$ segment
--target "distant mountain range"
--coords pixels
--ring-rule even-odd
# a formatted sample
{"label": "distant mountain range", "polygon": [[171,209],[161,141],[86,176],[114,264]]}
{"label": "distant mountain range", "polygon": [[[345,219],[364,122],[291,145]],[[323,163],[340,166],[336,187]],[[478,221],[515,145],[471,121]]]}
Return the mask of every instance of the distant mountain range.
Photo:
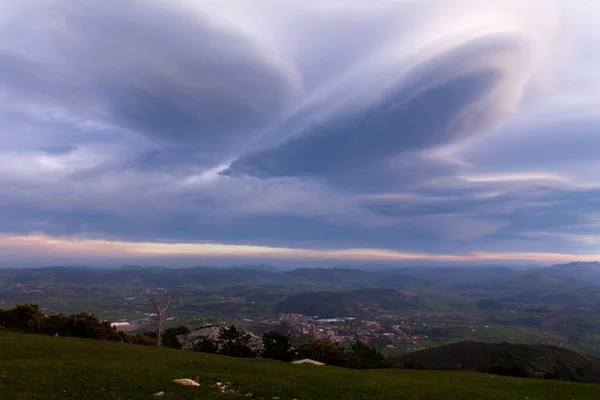
{"label": "distant mountain range", "polygon": [[600,285],[600,262],[573,262],[571,263],[553,265],[544,269],[544,272],[552,275],[570,277],[584,282],[588,282],[596,285]]}
{"label": "distant mountain range", "polygon": [[18,269],[0,269],[0,279],[5,278],[14,283],[24,283],[49,280],[66,283],[79,283],[103,281],[112,282],[123,282],[131,280],[141,284],[157,284],[165,287],[199,281],[208,284],[286,283],[295,282],[341,283],[353,285],[357,288],[369,285],[400,289],[426,289],[437,287],[456,289],[465,288],[479,288],[489,290],[499,290],[517,285],[566,286],[575,286],[575,282],[586,285],[600,285],[600,262],[575,262],[566,264],[558,264],[547,267],[534,267],[526,269],[517,269],[505,266],[462,266],[436,267],[416,266],[397,268],[375,268],[371,269],[343,268],[301,268],[290,270],[281,270],[275,266],[263,264],[255,265],[251,264],[226,267],[201,266],[189,268],[169,268],[157,266],[140,266],[128,265],[115,269],[55,266],[40,268]]}

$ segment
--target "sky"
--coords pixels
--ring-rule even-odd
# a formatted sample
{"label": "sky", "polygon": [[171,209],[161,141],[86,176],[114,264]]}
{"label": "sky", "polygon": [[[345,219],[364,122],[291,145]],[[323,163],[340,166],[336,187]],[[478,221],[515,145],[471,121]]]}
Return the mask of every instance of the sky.
{"label": "sky", "polygon": [[600,259],[600,24],[600,2],[593,0],[288,0],[29,0],[4,0],[0,7],[0,267],[58,263],[198,262],[223,260],[311,262],[338,261],[498,263],[547,263]]}

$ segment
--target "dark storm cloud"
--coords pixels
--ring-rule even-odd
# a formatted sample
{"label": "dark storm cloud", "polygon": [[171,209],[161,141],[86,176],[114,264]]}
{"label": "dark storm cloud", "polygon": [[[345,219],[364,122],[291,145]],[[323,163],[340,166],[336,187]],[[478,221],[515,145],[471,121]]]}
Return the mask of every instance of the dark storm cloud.
{"label": "dark storm cloud", "polygon": [[[39,2],[32,10],[36,24],[8,28],[4,39],[15,41],[14,49],[0,51],[0,85],[15,102],[34,103],[42,107],[65,109],[90,119],[130,130],[154,140],[223,147],[275,120],[289,103],[295,90],[294,71],[271,58],[243,36],[208,19],[161,3],[111,0],[103,2]],[[25,55],[18,46],[23,41],[33,48]]]}
{"label": "dark storm cloud", "polygon": [[480,62],[499,53],[517,53],[523,50],[521,42],[511,37],[495,37],[475,41],[420,65],[410,74],[385,92],[375,104],[360,110],[353,110],[333,116],[324,121],[314,122],[300,134],[274,148],[266,149],[234,161],[228,172],[265,176],[321,176],[354,174],[401,153],[431,148],[468,137],[487,128],[490,123],[496,122],[495,109],[488,96],[504,78],[502,68]]}
{"label": "dark storm cloud", "polygon": [[[558,89],[544,87],[556,74],[579,75],[580,60],[568,52],[559,63],[552,34],[562,32],[547,1],[490,0],[449,2],[323,1],[287,2],[272,0],[214,2],[109,0],[103,2],[35,0],[0,4],[0,246],[12,236],[87,238],[127,242],[218,243],[308,248],[381,248],[407,251],[454,254],[470,251],[592,251],[600,232],[598,157],[598,107],[582,113],[576,106],[580,96],[567,79]],[[593,102],[593,84],[583,92]],[[553,92],[553,109],[544,103]],[[560,113],[562,103],[568,104],[569,114]],[[571,97],[561,98],[563,87],[568,89]]]}

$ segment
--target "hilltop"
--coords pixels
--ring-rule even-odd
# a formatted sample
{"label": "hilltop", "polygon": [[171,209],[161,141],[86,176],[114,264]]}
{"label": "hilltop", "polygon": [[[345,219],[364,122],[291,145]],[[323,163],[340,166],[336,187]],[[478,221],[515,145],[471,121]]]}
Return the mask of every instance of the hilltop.
{"label": "hilltop", "polygon": [[504,343],[487,343],[463,341],[461,342],[405,354],[399,357],[400,366],[408,368],[417,369],[452,370],[464,370],[522,377],[554,379],[587,382],[600,382],[600,359],[586,355],[564,348],[546,345],[531,345]]}
{"label": "hilltop", "polygon": [[[4,400],[43,399],[151,399],[154,392],[165,391],[164,399],[200,398],[209,400],[246,398],[261,399],[299,400],[318,399],[405,399],[409,400],[440,399],[484,399],[523,400],[571,399],[584,400],[597,398],[598,385],[545,380],[513,378],[466,372],[394,370],[380,370],[358,371],[326,366],[322,367],[292,364],[267,360],[252,360],[161,348],[152,348],[112,342],[30,335],[0,332],[0,397]],[[192,388],[172,384],[173,379],[198,377],[201,386]],[[217,389],[217,382],[226,383],[233,391],[223,394]]]}
{"label": "hilltop", "polygon": [[420,302],[416,298],[394,289],[365,288],[348,292],[311,292],[303,293],[291,296],[278,304],[277,311],[284,313],[299,313],[307,315],[317,315],[321,317],[335,317],[347,315],[357,315],[362,313],[367,309],[376,310],[381,309],[385,310],[415,307]]}

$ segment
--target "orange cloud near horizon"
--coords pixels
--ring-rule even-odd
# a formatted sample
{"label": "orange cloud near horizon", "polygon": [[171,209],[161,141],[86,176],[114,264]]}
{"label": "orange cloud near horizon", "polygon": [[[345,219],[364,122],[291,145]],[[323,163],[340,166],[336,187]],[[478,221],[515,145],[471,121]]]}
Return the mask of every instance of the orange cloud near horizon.
{"label": "orange cloud near horizon", "polygon": [[506,252],[502,253],[481,251],[464,254],[444,254],[413,252],[386,249],[368,248],[322,249],[291,248],[249,245],[202,243],[131,242],[69,237],[53,237],[42,235],[28,235],[14,236],[2,235],[0,239],[0,250],[9,251],[14,254],[20,252],[44,256],[77,257],[89,257],[94,259],[111,258],[121,258],[184,257],[194,256],[248,258],[258,257],[280,259],[327,259],[377,261],[399,261],[422,260],[457,262],[499,261],[556,262],[568,262],[578,260],[600,260],[600,254],[578,254],[527,252]]}

